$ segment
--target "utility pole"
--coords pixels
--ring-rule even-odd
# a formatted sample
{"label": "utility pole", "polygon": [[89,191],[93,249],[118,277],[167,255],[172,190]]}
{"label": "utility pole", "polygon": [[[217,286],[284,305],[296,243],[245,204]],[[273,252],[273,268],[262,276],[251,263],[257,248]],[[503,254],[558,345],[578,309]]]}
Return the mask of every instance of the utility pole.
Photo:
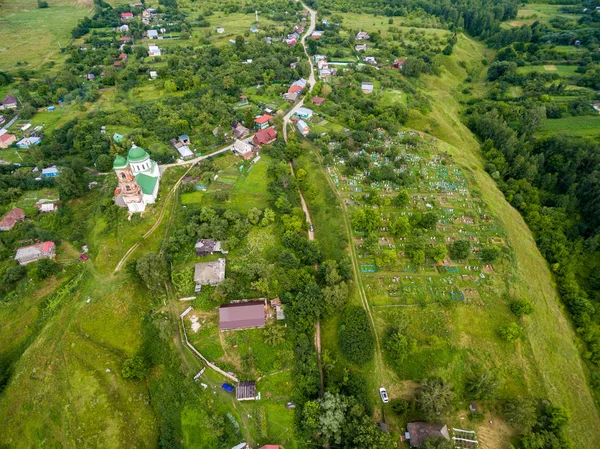
{"label": "utility pole", "polygon": [[255,13],[256,19],[256,20],[257,25],[259,21],[258,16],[258,12],[256,9]]}

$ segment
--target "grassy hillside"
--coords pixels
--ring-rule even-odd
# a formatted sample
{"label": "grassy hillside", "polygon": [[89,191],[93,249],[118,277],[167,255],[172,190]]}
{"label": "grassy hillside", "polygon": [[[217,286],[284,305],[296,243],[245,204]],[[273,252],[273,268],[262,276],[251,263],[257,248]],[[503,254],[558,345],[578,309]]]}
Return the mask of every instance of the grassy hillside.
{"label": "grassy hillside", "polygon": [[[515,294],[529,298],[534,302],[535,311],[525,325],[530,345],[548,398],[567,409],[571,418],[568,431],[572,440],[582,447],[595,447],[600,438],[600,417],[586,381],[586,372],[579,355],[574,332],[562,309],[548,265],[537,249],[532,235],[519,213],[510,206],[491,178],[483,169],[478,143],[472,134],[460,121],[458,100],[465,85],[462,81],[470,74],[476,80],[471,89],[475,92],[481,87],[474,75],[478,74],[481,81],[485,69],[482,63],[486,49],[461,35],[453,58],[444,58],[445,70],[441,78],[423,78],[423,86],[429,94],[434,110],[428,117],[412,116],[408,126],[426,130],[445,142],[442,146],[455,160],[471,172],[484,200],[501,220],[506,232],[507,239],[514,250],[516,266],[522,282],[515,285]],[[455,63],[464,64],[465,69]]]}
{"label": "grassy hillside", "polygon": [[91,0],[48,0],[49,8],[38,9],[36,0],[1,0],[0,5],[0,28],[2,32],[2,38],[0,42],[0,70],[35,69],[41,68],[45,63],[56,62],[61,59],[60,52],[60,46],[66,46],[71,38],[71,31],[80,19],[89,14],[92,4]]}

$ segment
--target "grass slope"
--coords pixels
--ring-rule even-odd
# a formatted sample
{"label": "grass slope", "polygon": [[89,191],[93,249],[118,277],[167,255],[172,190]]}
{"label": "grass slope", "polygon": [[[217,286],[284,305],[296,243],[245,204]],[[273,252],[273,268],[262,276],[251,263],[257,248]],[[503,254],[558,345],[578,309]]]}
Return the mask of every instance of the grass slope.
{"label": "grass slope", "polygon": [[2,32],[2,39],[0,43],[0,70],[13,70],[18,68],[39,69],[44,63],[60,60],[60,46],[66,46],[71,38],[71,31],[80,19],[87,15],[91,11],[92,1],[88,0],[48,0],[49,8],[43,9],[38,9],[36,0],[3,0],[0,4],[0,28]]}
{"label": "grass slope", "polygon": [[[470,74],[480,73],[481,80],[485,71],[480,62],[485,56],[486,49],[461,35],[453,59],[445,58],[446,69],[440,78],[425,78],[423,82],[435,108],[428,117],[411,117],[409,126],[426,130],[445,142],[440,146],[453,156],[455,161],[471,171],[484,200],[501,220],[506,232],[507,238],[514,250],[516,266],[521,278],[527,281],[516,286],[515,295],[529,298],[535,303],[535,311],[525,325],[529,342],[548,398],[555,403],[564,406],[570,415],[569,435],[580,447],[594,448],[600,440],[600,417],[587,383],[585,369],[580,358],[573,329],[565,314],[556,290],[553,279],[547,264],[537,249],[533,236],[519,213],[511,207],[488,174],[484,170],[477,140],[460,120],[458,99],[462,81],[467,75],[466,70],[458,68],[452,59],[466,62]],[[475,91],[479,88],[473,85]]]}

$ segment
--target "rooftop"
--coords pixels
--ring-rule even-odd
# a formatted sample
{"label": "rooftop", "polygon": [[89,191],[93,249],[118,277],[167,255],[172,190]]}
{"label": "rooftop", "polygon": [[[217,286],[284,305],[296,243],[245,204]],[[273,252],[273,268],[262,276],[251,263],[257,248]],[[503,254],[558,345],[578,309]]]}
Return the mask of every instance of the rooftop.
{"label": "rooftop", "polygon": [[221,330],[242,329],[256,327],[261,327],[265,325],[265,308],[264,301],[259,300],[244,302],[227,304],[219,307],[219,326]]}
{"label": "rooftop", "polygon": [[422,422],[407,423],[407,429],[410,436],[410,447],[420,447],[424,441],[429,438],[444,438],[448,441],[450,439],[447,427],[445,424]]}

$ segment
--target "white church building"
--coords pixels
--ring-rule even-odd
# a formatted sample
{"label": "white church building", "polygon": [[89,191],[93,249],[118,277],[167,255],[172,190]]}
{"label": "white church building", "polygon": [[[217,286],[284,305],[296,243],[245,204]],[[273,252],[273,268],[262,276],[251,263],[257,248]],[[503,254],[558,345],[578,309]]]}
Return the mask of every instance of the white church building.
{"label": "white church building", "polygon": [[133,145],[128,153],[127,158],[119,155],[115,158],[113,165],[115,171],[118,179],[119,185],[115,193],[115,203],[120,206],[127,207],[131,213],[140,212],[144,212],[146,205],[155,203],[158,195],[160,176],[159,168],[155,161],[151,160],[149,154],[142,148]]}

